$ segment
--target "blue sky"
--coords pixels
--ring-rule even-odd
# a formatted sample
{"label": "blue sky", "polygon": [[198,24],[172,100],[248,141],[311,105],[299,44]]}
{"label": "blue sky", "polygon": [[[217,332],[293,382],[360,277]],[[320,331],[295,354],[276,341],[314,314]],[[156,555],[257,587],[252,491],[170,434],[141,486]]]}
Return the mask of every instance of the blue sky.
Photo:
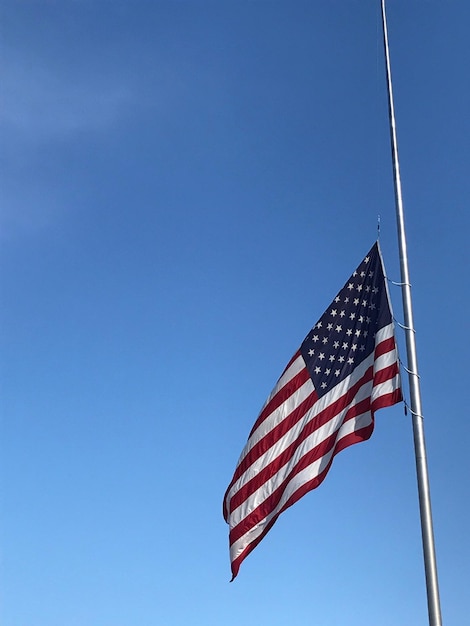
{"label": "blue sky", "polygon": [[[114,1],[4,1],[0,10],[2,71],[1,150],[2,383],[1,422],[0,617],[5,626],[257,625],[314,624],[329,626],[426,624],[427,615],[411,424],[401,405],[378,412],[373,439],[339,454],[325,482],[283,515],[229,585],[228,532],[221,513],[223,495],[256,414],[289,358],[374,241],[378,213],[381,217],[381,243],[389,277],[399,279],[379,2]],[[397,122],[444,623],[462,625],[468,615],[470,430],[466,403],[469,301],[465,289],[469,264],[469,118],[470,102],[468,30],[470,9],[464,0],[389,0],[388,12]],[[395,316],[402,320],[400,292],[392,287]]]}

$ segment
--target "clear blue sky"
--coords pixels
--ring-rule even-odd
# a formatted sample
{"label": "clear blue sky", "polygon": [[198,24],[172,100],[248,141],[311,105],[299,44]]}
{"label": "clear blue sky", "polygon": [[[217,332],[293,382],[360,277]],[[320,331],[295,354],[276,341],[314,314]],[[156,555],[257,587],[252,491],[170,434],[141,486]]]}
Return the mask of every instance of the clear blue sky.
{"label": "clear blue sky", "polygon": [[[401,405],[378,412],[373,439],[340,453],[323,485],[287,511],[243,565],[237,580],[230,585],[227,528],[221,514],[222,497],[255,417],[288,359],[374,241],[378,213],[382,219],[381,243],[389,276],[399,279],[379,0],[294,1],[4,1],[0,10],[1,34],[1,404],[0,619],[3,626],[257,626],[262,625],[387,626],[427,624],[427,615],[411,424]],[[388,0],[388,14],[399,140],[444,624],[462,626],[468,618],[470,429],[466,401],[469,344],[468,325],[469,214],[470,6],[465,0]],[[402,319],[400,290],[391,290],[396,318]]]}

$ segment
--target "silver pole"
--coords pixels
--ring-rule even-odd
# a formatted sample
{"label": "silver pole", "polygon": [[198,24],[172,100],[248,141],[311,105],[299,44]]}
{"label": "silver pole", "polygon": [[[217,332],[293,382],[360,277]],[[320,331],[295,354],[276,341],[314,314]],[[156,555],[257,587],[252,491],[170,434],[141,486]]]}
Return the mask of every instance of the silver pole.
{"label": "silver pole", "polygon": [[382,0],[382,15],[388,94],[391,143],[394,174],[396,209],[400,259],[403,304],[410,393],[410,400],[413,428],[422,536],[427,593],[429,620],[430,626],[442,626],[433,531],[431,506],[421,401],[411,297],[411,288],[409,276],[406,239],[397,143],[395,116],[392,87],[385,0]]}

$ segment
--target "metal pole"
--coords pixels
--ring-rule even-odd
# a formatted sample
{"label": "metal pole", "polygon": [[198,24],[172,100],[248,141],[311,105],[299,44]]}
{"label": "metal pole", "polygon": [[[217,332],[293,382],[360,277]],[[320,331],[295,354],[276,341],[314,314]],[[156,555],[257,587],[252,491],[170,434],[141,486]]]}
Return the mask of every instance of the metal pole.
{"label": "metal pole", "polygon": [[433,531],[431,506],[421,401],[411,297],[411,288],[409,276],[403,205],[398,155],[397,139],[391,75],[388,36],[385,5],[385,0],[382,0],[382,15],[389,107],[390,130],[395,189],[396,210],[399,245],[402,289],[407,356],[409,375],[410,399],[414,439],[420,512],[428,604],[429,622],[430,626],[442,626]]}

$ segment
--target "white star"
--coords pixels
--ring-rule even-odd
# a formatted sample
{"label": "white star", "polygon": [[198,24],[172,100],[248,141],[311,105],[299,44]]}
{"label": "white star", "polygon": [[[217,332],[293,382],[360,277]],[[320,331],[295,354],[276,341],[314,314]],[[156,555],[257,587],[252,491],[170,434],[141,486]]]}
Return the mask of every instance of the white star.
{"label": "white star", "polygon": [[360,290],[361,292],[363,287],[360,283],[358,286],[357,284],[356,290],[360,292]]}
{"label": "white star", "polygon": [[326,344],[328,342],[328,338],[326,337],[324,337],[322,341],[323,344]]}
{"label": "white star", "polygon": [[339,341],[335,341],[334,344],[333,343],[335,349],[339,348]]}
{"label": "white star", "polygon": [[345,315],[345,311],[343,310],[341,310],[340,315],[340,317],[344,317]]}
{"label": "white star", "polygon": [[373,294],[377,294],[379,290],[377,289],[379,288],[375,287],[372,289]]}
{"label": "white star", "polygon": [[345,303],[349,303],[349,297],[346,297],[344,301]]}
{"label": "white star", "polygon": [[353,275],[354,277],[357,276],[357,271],[354,271]]}
{"label": "white star", "polygon": [[331,373],[331,369],[328,368],[325,370],[325,374],[328,375]]}
{"label": "white star", "polygon": [[362,302],[362,306],[365,306],[363,307],[367,306],[367,300],[363,300]]}
{"label": "white star", "polygon": [[334,316],[333,317],[337,315],[337,311],[336,309],[332,309],[330,314],[332,315],[330,316]]}
{"label": "white star", "polygon": [[351,350],[356,351],[357,349],[357,344],[352,344],[351,349]]}
{"label": "white star", "polygon": [[352,365],[354,363],[354,359],[352,358],[348,358],[347,364],[348,363],[350,365]]}
{"label": "white star", "polygon": [[312,340],[313,342],[317,342],[319,339],[318,335],[313,335]]}
{"label": "white star", "polygon": [[363,336],[366,337],[367,337],[368,333],[368,332],[366,329],[363,333]]}
{"label": "white star", "polygon": [[340,356],[338,360],[340,363],[343,363],[345,359],[345,357],[344,356]]}
{"label": "white star", "polygon": [[370,259],[370,257],[368,256],[364,259],[364,263],[368,263]]}
{"label": "white star", "polygon": [[323,360],[325,357],[324,353],[320,353],[318,357],[320,359],[318,360]]}
{"label": "white star", "polygon": [[360,351],[364,352],[363,351],[365,350],[365,346],[363,343],[360,348]]}
{"label": "white star", "polygon": [[335,356],[334,355],[330,355],[329,359],[331,363],[332,362],[335,360]]}
{"label": "white star", "polygon": [[323,322],[319,321],[316,326],[317,328],[321,328],[322,327],[322,323]]}
{"label": "white star", "polygon": [[356,315],[355,313],[351,313],[350,315],[350,319],[353,320],[354,320],[354,319]]}
{"label": "white star", "polygon": [[308,352],[309,356],[313,356],[314,354],[314,350],[312,349],[311,348]]}
{"label": "white star", "polygon": [[317,375],[318,374],[321,372],[321,368],[317,366],[318,367],[315,367],[314,371]]}
{"label": "white star", "polygon": [[359,329],[355,331],[355,335],[358,337],[360,336],[361,332]]}
{"label": "white star", "polygon": [[327,385],[324,381],[321,385],[321,389],[322,387],[323,389],[327,387]]}
{"label": "white star", "polygon": [[365,273],[363,270],[360,274],[360,275],[363,279],[365,277]]}
{"label": "white star", "polygon": [[342,345],[342,349],[348,349],[348,343],[344,342]]}
{"label": "white star", "polygon": [[337,378],[340,374],[340,370],[335,370],[335,375]]}
{"label": "white star", "polygon": [[356,298],[354,300],[354,305],[358,306],[357,305],[359,304],[359,300],[360,299]]}
{"label": "white star", "polygon": [[337,303],[340,301],[340,297],[338,296],[337,296],[334,301]]}
{"label": "white star", "polygon": [[370,285],[367,285],[366,288],[366,292],[370,292],[371,288]]}
{"label": "white star", "polygon": [[373,310],[377,307],[376,306],[374,303],[371,303],[369,306],[370,309]]}
{"label": "white star", "polygon": [[362,315],[358,318],[360,323],[362,323],[364,321],[364,317]]}
{"label": "white star", "polygon": [[349,328],[346,332],[347,335],[350,336],[352,335],[352,330],[350,329]]}
{"label": "white star", "polygon": [[342,331],[342,327],[341,325],[337,325],[335,330],[338,332],[341,332]]}
{"label": "white star", "polygon": [[367,316],[366,319],[366,323],[370,324],[371,320],[371,318]]}
{"label": "white star", "polygon": [[349,283],[347,288],[350,290],[352,290],[354,288],[354,284],[353,283]]}
{"label": "white star", "polygon": [[330,330],[328,331],[332,330],[333,326],[332,322],[331,324],[330,322],[327,326],[327,330]]}

